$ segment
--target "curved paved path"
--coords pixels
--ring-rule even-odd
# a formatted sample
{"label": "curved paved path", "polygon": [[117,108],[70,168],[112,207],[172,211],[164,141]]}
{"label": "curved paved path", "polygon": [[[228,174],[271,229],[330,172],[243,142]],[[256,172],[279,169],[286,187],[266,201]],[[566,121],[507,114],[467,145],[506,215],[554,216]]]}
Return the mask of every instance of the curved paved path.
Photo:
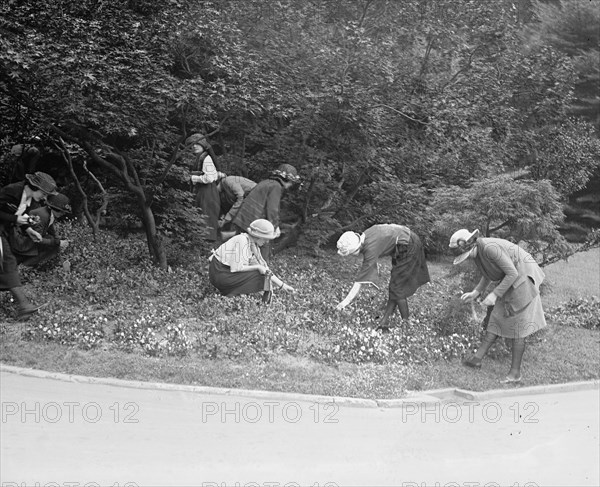
{"label": "curved paved path", "polygon": [[414,487],[425,485],[469,486],[600,485],[599,464],[599,389],[491,399],[486,401],[422,403],[417,400],[396,408],[336,406],[296,400],[238,397],[166,390],[150,390],[31,377],[1,371],[0,392],[2,406],[0,474],[2,487],[83,485],[176,486],[199,485],[218,487],[227,485],[278,486],[388,485]]}

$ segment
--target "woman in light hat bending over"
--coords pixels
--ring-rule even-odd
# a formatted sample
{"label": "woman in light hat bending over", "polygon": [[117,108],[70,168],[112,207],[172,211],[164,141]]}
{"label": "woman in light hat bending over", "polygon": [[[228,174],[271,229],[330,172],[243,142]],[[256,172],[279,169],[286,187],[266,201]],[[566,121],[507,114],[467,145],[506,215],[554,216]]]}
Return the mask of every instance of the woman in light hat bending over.
{"label": "woman in light hat bending over", "polygon": [[263,219],[257,219],[250,224],[246,231],[228,240],[217,249],[210,258],[209,277],[211,284],[217,288],[222,294],[229,297],[244,294],[249,294],[263,291],[263,302],[269,302],[271,294],[271,285],[276,289],[281,289],[288,292],[295,292],[294,288],[286,284],[270,272],[268,265],[261,254],[260,247],[267,242],[276,238],[275,229],[270,221]]}
{"label": "woman in light hat bending over", "polygon": [[493,281],[496,287],[483,299],[482,304],[493,307],[485,337],[475,354],[463,360],[464,365],[480,369],[483,358],[498,336],[508,339],[512,349],[511,369],[503,383],[518,383],[521,379],[521,363],[525,348],[525,337],[547,326],[539,293],[539,287],[545,277],[543,272],[531,255],[517,245],[506,240],[497,238],[479,238],[479,229],[472,232],[462,228],[452,235],[449,246],[457,255],[453,264],[458,264],[472,258],[483,277],[473,291],[462,294],[461,299],[466,302],[474,301]]}
{"label": "woman in light hat bending over", "polygon": [[381,224],[370,227],[362,234],[351,232],[344,232],[337,242],[338,253],[343,256],[354,255],[363,255],[363,263],[352,287],[345,299],[336,306],[338,310],[342,309],[352,302],[359,292],[363,284],[370,284],[375,285],[378,273],[377,264],[379,257],[392,256],[392,268],[389,286],[389,296],[384,315],[378,328],[383,329],[389,328],[389,319],[398,307],[403,319],[407,319],[409,315],[407,298],[413,295],[419,287],[430,281],[428,270],[422,245],[419,237],[406,226],[391,224]]}

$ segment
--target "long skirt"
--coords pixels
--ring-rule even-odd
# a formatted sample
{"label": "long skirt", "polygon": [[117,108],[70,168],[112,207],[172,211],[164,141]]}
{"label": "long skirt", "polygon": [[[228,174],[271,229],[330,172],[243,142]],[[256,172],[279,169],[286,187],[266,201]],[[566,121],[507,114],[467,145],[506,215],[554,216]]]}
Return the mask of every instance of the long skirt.
{"label": "long skirt", "polygon": [[541,329],[547,326],[542,306],[541,298],[538,294],[527,306],[513,314],[503,298],[498,298],[493,308],[487,328],[488,331],[501,337],[515,339],[524,338]]}
{"label": "long skirt", "polygon": [[10,248],[8,240],[4,236],[0,236],[2,240],[2,260],[0,268],[0,290],[6,290],[21,286],[20,276],[18,270],[18,264],[16,259]]}
{"label": "long skirt", "polygon": [[420,286],[430,281],[429,273],[422,244],[418,236],[411,231],[408,244],[398,244],[392,259],[392,265],[391,276],[389,286],[389,300],[396,301],[412,296]]}
{"label": "long skirt", "polygon": [[222,295],[229,297],[239,295],[256,293],[264,290],[266,277],[257,271],[241,272],[232,273],[230,267],[222,263],[214,256],[210,262],[209,271],[209,279],[212,285],[218,289]]}
{"label": "long skirt", "polygon": [[201,208],[207,219],[207,227],[208,233],[207,240],[216,241],[217,239],[219,212],[220,214],[220,198],[216,183],[211,183],[209,184],[197,184],[196,186],[195,205]]}

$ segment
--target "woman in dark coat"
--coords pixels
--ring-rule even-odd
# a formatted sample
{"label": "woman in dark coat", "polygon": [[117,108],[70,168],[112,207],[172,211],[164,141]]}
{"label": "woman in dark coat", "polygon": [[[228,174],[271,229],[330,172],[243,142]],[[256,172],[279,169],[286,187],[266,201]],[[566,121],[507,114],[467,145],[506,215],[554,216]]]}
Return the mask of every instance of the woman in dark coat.
{"label": "woman in dark coat", "polygon": [[[25,319],[38,310],[39,306],[32,305],[26,296],[23,290],[18,269],[18,264],[9,244],[9,237],[17,226],[26,230],[31,226],[28,212],[40,206],[40,202],[44,201],[48,195],[56,193],[56,184],[53,178],[44,172],[37,172],[33,174],[27,174],[24,181],[10,184],[0,189],[0,291],[7,290],[11,292],[17,302],[17,319]],[[33,230],[29,232],[34,241],[40,242],[43,238],[37,231]]]}
{"label": "woman in dark coat", "polygon": [[[251,223],[257,219],[265,219],[271,222],[275,229],[275,238],[280,237],[280,202],[284,190],[288,190],[301,180],[295,167],[288,164],[281,164],[271,175],[268,179],[260,181],[247,195],[244,199],[238,211],[232,221],[237,230],[243,232]],[[261,252],[267,263],[270,259],[270,242],[261,247]]]}
{"label": "woman in dark coat", "polygon": [[[11,234],[10,245],[19,265],[30,267],[35,267],[55,258],[63,250],[69,246],[69,240],[59,238],[56,229],[55,222],[71,212],[70,200],[67,196],[61,193],[54,195],[48,195],[45,206],[32,210],[29,214],[32,221],[30,227],[25,230],[20,228]],[[34,232],[38,232],[42,237],[41,241],[36,241]]]}
{"label": "woman in dark coat", "polygon": [[346,232],[341,236],[337,243],[338,253],[344,257],[350,255],[363,255],[363,263],[353,286],[344,300],[337,305],[336,309],[341,310],[351,303],[359,293],[363,284],[369,284],[374,285],[378,275],[378,258],[392,256],[392,268],[389,286],[389,296],[384,315],[379,325],[380,330],[389,328],[389,319],[398,307],[403,319],[408,319],[409,313],[407,298],[413,295],[419,287],[430,281],[429,274],[422,245],[419,237],[406,226],[394,224],[383,224],[370,227],[364,233]]}

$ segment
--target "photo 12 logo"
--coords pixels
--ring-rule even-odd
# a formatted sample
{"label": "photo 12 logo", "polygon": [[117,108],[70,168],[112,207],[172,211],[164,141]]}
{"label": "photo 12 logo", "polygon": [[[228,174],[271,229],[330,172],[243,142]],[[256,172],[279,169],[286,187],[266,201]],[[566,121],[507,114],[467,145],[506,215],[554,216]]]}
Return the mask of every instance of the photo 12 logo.
{"label": "photo 12 logo", "polygon": [[511,419],[515,423],[538,423],[537,413],[539,412],[539,403],[530,401],[523,404],[516,402],[507,407],[497,402],[492,401],[483,403],[470,401],[462,402],[455,402],[451,401],[441,403],[409,402],[403,405],[401,418],[403,423],[411,421],[416,421],[424,423],[430,421],[438,423],[444,422],[449,423],[467,422],[472,423],[479,421],[490,423],[498,423],[502,418]]}
{"label": "photo 12 logo", "polygon": [[315,482],[311,484],[292,482],[283,482],[285,483],[277,482],[237,482],[233,483],[217,482],[203,482],[200,487],[304,487],[339,487],[337,483],[333,482],[329,482],[323,483]]}
{"label": "photo 12 logo", "polygon": [[128,482],[122,483],[116,482],[112,484],[100,484],[96,482],[37,482],[33,483],[19,482],[2,482],[1,487],[140,487],[136,482]]}
{"label": "photo 12 logo", "polygon": [[271,423],[279,422],[292,423],[298,423],[302,421],[311,421],[316,423],[334,424],[340,422],[336,416],[339,410],[339,405],[334,402],[324,403],[313,403],[309,405],[291,402],[264,401],[266,402],[228,402],[201,402],[201,421],[205,423],[212,421],[224,423],[257,423],[262,420]]}
{"label": "photo 12 logo", "polygon": [[97,423],[102,419],[111,420],[115,423],[139,423],[137,416],[139,409],[139,405],[131,401],[123,404],[116,402],[104,407],[97,402],[88,402],[84,403],[76,402],[47,402],[43,403],[37,402],[31,403],[1,402],[1,420],[3,424],[10,422],[56,423],[61,422],[76,423],[74,422]]}
{"label": "photo 12 logo", "polygon": [[[501,483],[493,482],[481,482],[476,481],[472,482],[437,482],[433,484],[422,482],[403,482],[400,487],[502,487]],[[534,482],[527,482],[522,484],[518,482],[511,484],[503,484],[509,487],[540,487]]]}

